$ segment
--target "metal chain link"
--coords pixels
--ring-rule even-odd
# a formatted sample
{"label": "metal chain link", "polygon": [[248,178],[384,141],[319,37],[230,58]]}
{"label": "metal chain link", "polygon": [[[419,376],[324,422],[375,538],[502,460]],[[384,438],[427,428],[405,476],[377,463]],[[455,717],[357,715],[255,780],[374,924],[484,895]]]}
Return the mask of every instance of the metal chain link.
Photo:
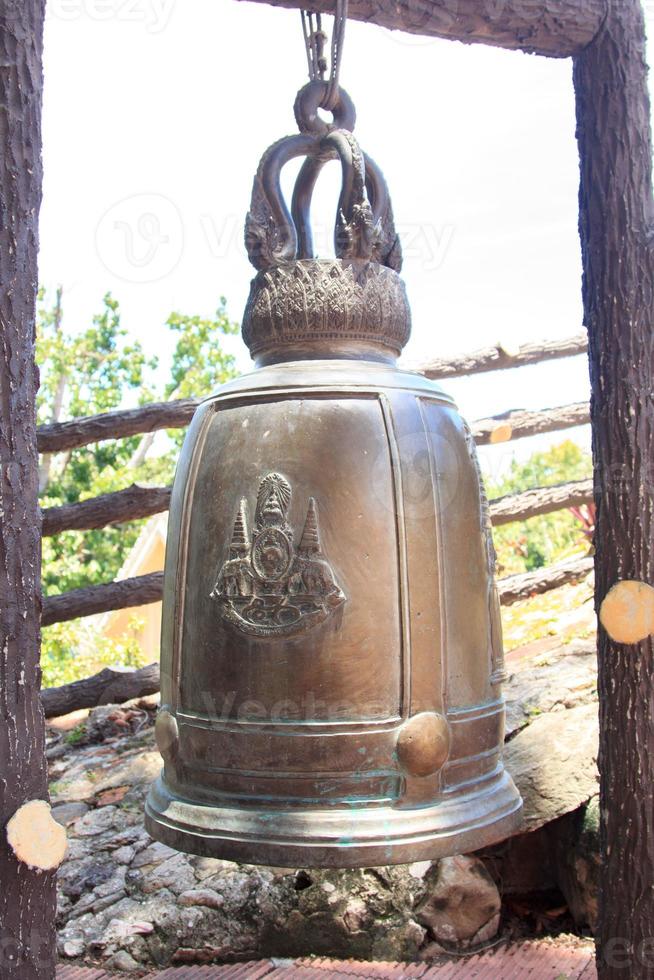
{"label": "metal chain link", "polygon": [[[322,28],[321,14],[308,10],[301,10],[301,15],[310,81],[324,81],[327,64],[324,55],[324,48],[327,37]],[[334,24],[331,45],[331,59],[330,74],[325,95],[320,107],[332,112],[338,102],[339,78],[348,6],[348,0],[335,0]]]}

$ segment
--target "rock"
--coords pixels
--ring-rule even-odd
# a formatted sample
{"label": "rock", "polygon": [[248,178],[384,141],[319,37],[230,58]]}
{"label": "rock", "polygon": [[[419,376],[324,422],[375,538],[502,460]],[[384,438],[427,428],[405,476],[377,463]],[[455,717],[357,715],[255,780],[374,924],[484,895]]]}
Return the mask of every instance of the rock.
{"label": "rock", "polygon": [[[213,875],[230,870],[236,870],[239,866],[234,862],[220,859],[205,857],[191,856],[190,861],[194,868],[197,879],[201,881]],[[289,869],[285,869],[287,873]]]}
{"label": "rock", "polygon": [[589,703],[597,699],[596,687],[597,679],[596,645],[594,640],[579,641],[559,647],[550,653],[537,658],[513,671],[504,686],[504,693],[506,704],[506,735],[510,737],[541,714]]}
{"label": "rock", "polygon": [[113,863],[106,860],[100,860],[92,853],[85,859],[71,862],[66,860],[58,872],[58,885],[64,895],[74,901],[78,901],[84,894],[93,892],[112,878],[115,870]]}
{"label": "rock", "polygon": [[167,888],[176,893],[180,893],[189,890],[195,882],[193,870],[186,856],[182,854],[176,854],[156,867],[142,882],[142,891],[146,894],[156,891],[162,888]]}
{"label": "rock", "polygon": [[481,860],[470,855],[443,859],[434,865],[425,878],[426,894],[416,909],[416,917],[419,923],[427,927],[432,938],[445,947],[467,948],[487,941],[495,936],[499,928],[501,901],[498,889]]}
{"label": "rock", "polygon": [[205,906],[209,908],[221,908],[224,904],[224,898],[216,892],[210,889],[192,889],[181,893],[179,900],[180,904],[187,906]]}
{"label": "rock", "polygon": [[83,955],[85,948],[85,943],[81,938],[69,940],[63,943],[62,951],[65,956],[71,958],[75,958]]}
{"label": "rock", "polygon": [[[74,744],[61,756],[62,774],[51,788],[56,817],[68,825],[69,853],[58,875],[59,952],[70,960],[85,957],[100,969],[138,975],[174,964],[319,956],[398,961],[425,959],[447,947],[464,949],[495,934],[499,909],[498,890],[477,857],[454,858],[435,863],[424,861],[405,866],[349,870],[267,868],[184,854],[151,839],[143,828],[144,796],[162,761],[154,748],[152,727],[133,732],[140,719],[132,714],[122,727],[108,709],[98,713],[97,723],[125,730],[102,743]],[[586,643],[586,652],[569,645],[521,663],[517,662],[507,690],[513,735],[506,747],[506,761],[526,798],[527,828],[541,827],[483,852],[483,859],[495,880],[516,891],[559,884],[575,916],[592,921],[595,852],[592,834],[577,813],[560,814],[576,808],[595,791],[594,747],[593,684],[594,655]]]}
{"label": "rock", "polygon": [[123,972],[133,972],[139,969],[139,965],[130,954],[123,950],[120,950],[107,961],[106,966],[110,969],[117,970]]}
{"label": "rock", "polygon": [[600,862],[599,839],[599,799],[596,795],[583,808],[547,828],[553,841],[552,849],[558,885],[565,898],[576,925],[581,929],[588,928],[594,932],[597,922]]}
{"label": "rock", "polygon": [[129,865],[135,857],[136,849],[133,845],[124,845],[112,851],[113,853],[113,859],[116,863]]}
{"label": "rock", "polygon": [[86,814],[90,809],[88,805],[82,802],[71,802],[56,805],[52,807],[52,815],[56,821],[65,826],[75,821]]}
{"label": "rock", "polygon": [[154,723],[149,712],[141,708],[111,704],[107,704],[92,709],[85,724],[87,741],[98,743],[118,735],[133,734],[145,725]]}
{"label": "rock", "polygon": [[537,716],[505,746],[504,759],[507,768],[520,790],[524,803],[524,813],[521,831],[532,831],[586,803],[597,791],[598,778],[597,765],[598,732],[597,705],[592,703]]}
{"label": "rock", "polygon": [[75,833],[81,837],[98,835],[110,829],[114,826],[116,818],[116,807],[112,806],[107,806],[99,809],[90,811],[76,821],[74,825]]}
{"label": "rock", "polygon": [[410,961],[416,959],[426,934],[426,930],[416,922],[410,919],[406,923],[388,930],[382,935],[375,938],[371,948],[371,959],[378,961],[394,962],[403,961]]}
{"label": "rock", "polygon": [[411,876],[418,879],[423,879],[425,875],[430,869],[432,865],[432,861],[423,861],[421,862],[416,862],[408,866],[408,871]]}
{"label": "rock", "polygon": [[153,842],[138,854],[132,862],[132,867],[139,868],[148,865],[154,865],[159,864],[175,856],[178,852],[164,844],[159,842]]}

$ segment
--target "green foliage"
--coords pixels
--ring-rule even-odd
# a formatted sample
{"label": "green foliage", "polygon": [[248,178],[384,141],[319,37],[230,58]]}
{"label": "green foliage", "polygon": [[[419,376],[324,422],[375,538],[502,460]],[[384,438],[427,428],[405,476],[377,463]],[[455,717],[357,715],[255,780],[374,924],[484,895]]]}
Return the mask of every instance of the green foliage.
{"label": "green foliage", "polygon": [[86,737],[86,725],[82,722],[77,725],[64,736],[64,742],[69,745],[77,745],[85,741]]}
{"label": "green foliage", "polygon": [[[498,571],[504,575],[530,571],[588,550],[589,542],[578,519],[568,509],[495,528],[493,535],[498,556]],[[541,486],[548,486],[589,477],[593,471],[590,453],[585,452],[574,442],[567,440],[543,452],[537,452],[524,462],[513,461],[508,475],[499,481],[486,480],[488,496],[492,498]]]}
{"label": "green foliage", "polygon": [[[171,378],[164,390],[164,399],[199,397],[208,394],[219,385],[233,376],[233,357],[223,351],[216,337],[237,334],[239,329],[238,324],[229,320],[226,311],[226,299],[222,297],[214,318],[208,319],[197,316],[188,316],[173,312],[165,324],[178,338],[171,364]],[[184,438],[184,431],[172,430],[167,434],[179,448]]]}
{"label": "green foliage", "polygon": [[[238,326],[228,318],[223,297],[213,318],[172,313],[164,326],[176,339],[169,365],[160,365],[157,357],[148,358],[139,342],[130,340],[121,322],[119,302],[109,294],[104,295],[101,310],[85,328],[69,329],[64,323],[61,288],[52,299],[39,291],[36,354],[42,380],[36,405],[39,425],[159,400],[204,396],[234,374],[234,358],[223,350],[221,339],[237,332]],[[171,483],[183,432],[176,431],[161,435],[153,449],[153,434],[106,441],[40,459],[40,495],[42,508],[73,503],[126,487],[135,482],[144,485],[165,485]],[[131,522],[124,525],[82,532],[66,532],[43,540],[43,590],[46,596],[115,579],[135,542],[143,522]],[[130,663],[135,654],[134,645],[118,645],[96,638],[96,652],[90,659],[78,656],[87,641],[82,626],[63,624],[44,629],[43,661],[45,682],[50,685],[67,682],[89,674],[110,663]]]}
{"label": "green foliage", "polygon": [[144,667],[144,658],[136,634],[143,623],[135,616],[131,621],[127,634],[119,641],[104,636],[85,620],[54,624],[44,629],[41,662],[43,677],[43,687],[57,686],[86,678],[108,666]]}

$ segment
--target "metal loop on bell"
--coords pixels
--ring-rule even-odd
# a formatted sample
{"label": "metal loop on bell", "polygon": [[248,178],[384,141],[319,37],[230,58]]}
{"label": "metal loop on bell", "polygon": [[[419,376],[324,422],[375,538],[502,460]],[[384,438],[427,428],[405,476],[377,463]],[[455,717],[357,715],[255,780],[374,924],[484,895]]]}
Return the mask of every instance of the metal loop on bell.
{"label": "metal loop on bell", "polygon": [[321,137],[335,130],[340,129],[352,132],[354,128],[356,119],[356,111],[353,102],[345,90],[339,87],[337,91],[337,98],[333,108],[327,110],[333,113],[333,119],[330,124],[320,118],[317,111],[321,108],[327,108],[327,99],[329,95],[329,85],[327,81],[313,80],[306,85],[298,92],[294,106],[294,113],[300,132]]}

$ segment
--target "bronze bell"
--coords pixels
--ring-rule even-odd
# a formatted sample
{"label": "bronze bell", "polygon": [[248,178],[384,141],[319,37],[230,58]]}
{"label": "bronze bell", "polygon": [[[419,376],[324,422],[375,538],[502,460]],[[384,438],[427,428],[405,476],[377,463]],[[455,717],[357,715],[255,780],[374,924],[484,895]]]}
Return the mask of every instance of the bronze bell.
{"label": "bronze bell", "polygon": [[[228,383],[201,404],[189,429],[176,474],[169,521],[162,635],[162,705],[155,730],[165,769],[148,796],[145,825],[153,837],[181,850],[253,863],[289,866],[372,866],[434,858],[478,849],[511,833],[520,823],[521,799],[502,763],[504,721],[502,641],[489,513],[471,432],[441,387],[394,364],[410,333],[410,313],[400,269],[401,257],[384,176],[353,138],[354,109],[341,89],[332,127],[316,115],[326,82],[313,81],[299,93],[295,108],[300,132],[268,148],[256,173],[245,241],[255,268],[242,333],[256,364],[255,372]],[[336,220],[335,259],[315,259],[308,217],[313,189],[325,161],[340,159],[343,179]],[[288,212],[280,187],[280,168],[297,155],[304,158]]]}

